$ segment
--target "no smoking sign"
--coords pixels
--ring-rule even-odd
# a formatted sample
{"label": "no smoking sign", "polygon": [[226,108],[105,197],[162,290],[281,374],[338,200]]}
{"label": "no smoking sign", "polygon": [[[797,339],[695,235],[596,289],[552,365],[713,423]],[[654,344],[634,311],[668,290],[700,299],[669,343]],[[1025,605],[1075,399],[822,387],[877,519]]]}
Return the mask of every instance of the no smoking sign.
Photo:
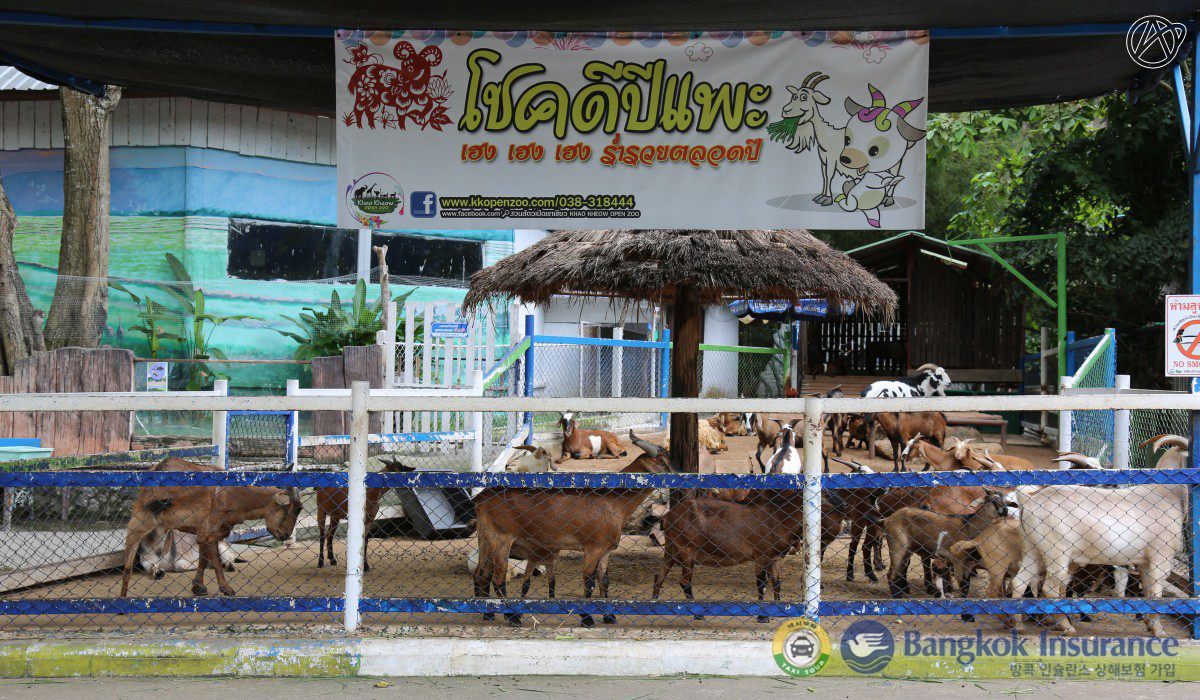
{"label": "no smoking sign", "polygon": [[1200,295],[1172,295],[1166,298],[1165,328],[1166,332],[1165,342],[1166,376],[1200,376]]}

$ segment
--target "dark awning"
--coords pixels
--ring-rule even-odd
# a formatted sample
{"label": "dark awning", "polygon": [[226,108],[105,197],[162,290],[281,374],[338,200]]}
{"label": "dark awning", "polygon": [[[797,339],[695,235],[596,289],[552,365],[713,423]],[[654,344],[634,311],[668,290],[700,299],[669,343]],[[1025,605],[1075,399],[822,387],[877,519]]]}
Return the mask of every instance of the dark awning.
{"label": "dark awning", "polygon": [[421,3],[379,2],[331,3],[326,0],[232,0],[164,2],[160,0],[0,0],[0,50],[17,62],[103,82],[218,101],[264,105],[331,115],[334,110],[334,28],[615,30],[674,31],[776,29],[938,29],[931,43],[930,107],[939,112],[1045,103],[1145,88],[1159,77],[1140,68],[1126,54],[1122,28],[1146,14],[1158,14],[1174,21],[1189,20],[1197,5],[1181,0],[1013,0],[980,2],[960,0],[859,1],[819,0],[784,2],[777,0],[615,0],[605,3],[567,3],[545,0],[501,2],[474,0]]}

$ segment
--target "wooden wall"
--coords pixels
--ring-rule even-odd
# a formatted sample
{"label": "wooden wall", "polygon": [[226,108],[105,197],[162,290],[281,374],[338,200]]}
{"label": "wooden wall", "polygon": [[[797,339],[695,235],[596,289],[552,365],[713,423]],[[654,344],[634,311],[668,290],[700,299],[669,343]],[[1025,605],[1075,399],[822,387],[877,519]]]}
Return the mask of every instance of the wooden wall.
{"label": "wooden wall", "polygon": [[[249,106],[225,104],[180,97],[130,98],[120,101],[112,117],[112,147],[176,145],[226,150],[247,155],[329,165],[336,163],[334,125],[330,118]],[[1,147],[5,150],[32,148],[55,149],[63,147],[61,104],[57,99],[0,101]]]}
{"label": "wooden wall", "polygon": [[[17,363],[13,376],[0,376],[0,394],[69,392],[74,393],[129,392],[134,390],[134,355],[130,350],[108,348],[94,349],[69,347],[37,354]],[[53,456],[129,451],[132,432],[132,411],[107,411],[103,412],[0,412],[0,437],[27,438],[40,438],[42,447],[54,447]]]}
{"label": "wooden wall", "polygon": [[[371,388],[384,388],[383,347],[378,345],[365,346],[348,346],[343,349],[343,355],[339,356],[313,358],[312,363],[313,388],[349,388],[352,381],[368,381]],[[313,413],[313,435],[338,435],[350,433],[351,417],[350,412],[318,411]],[[347,460],[349,448],[324,446],[317,449],[313,457],[322,462]],[[369,418],[369,432],[380,433],[382,425],[382,416],[376,412]]]}

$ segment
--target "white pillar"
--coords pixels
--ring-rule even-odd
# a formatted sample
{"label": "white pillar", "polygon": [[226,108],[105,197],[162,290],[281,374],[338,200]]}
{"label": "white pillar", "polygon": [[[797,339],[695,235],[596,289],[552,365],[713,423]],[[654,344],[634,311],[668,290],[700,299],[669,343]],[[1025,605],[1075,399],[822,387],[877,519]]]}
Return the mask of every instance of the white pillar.
{"label": "white pillar", "polygon": [[351,416],[347,506],[347,538],[344,625],[347,632],[355,632],[360,624],[359,601],[361,597],[365,540],[366,464],[368,449],[369,424],[367,406],[369,383],[364,381],[354,381],[351,386],[352,408]]}
{"label": "white pillar", "polygon": [[[739,354],[734,352],[704,351],[702,357],[701,396],[714,389],[729,397],[738,398]],[[738,346],[739,320],[724,306],[710,306],[705,308],[703,344],[727,346]]]}
{"label": "white pillar", "polygon": [[[1072,412],[1068,410],[1059,410],[1058,447],[1059,451],[1066,452],[1072,451],[1071,447],[1072,443]],[[1071,388],[1072,377],[1068,376],[1061,378],[1060,385],[1060,395],[1065,395],[1063,390]]]}
{"label": "white pillar", "polygon": [[[1040,329],[1039,362],[1039,394],[1045,394],[1049,392],[1048,385],[1048,359],[1047,352],[1049,344],[1050,331],[1049,327],[1043,326]],[[1041,411],[1039,423],[1041,440],[1045,438],[1048,421],[1048,411]]]}
{"label": "white pillar", "polygon": [[821,399],[805,398],[804,403],[803,437],[804,497],[803,501],[805,560],[805,566],[803,595],[805,616],[815,620],[818,616],[818,608],[821,590],[821,559],[820,555],[822,488],[822,433],[819,420],[823,410]]}
{"label": "white pillar", "polygon": [[[1130,428],[1130,410],[1114,410],[1114,434],[1113,457],[1113,467],[1119,469],[1126,469],[1130,467],[1130,441],[1131,437]],[[1130,376],[1117,374],[1115,378],[1115,388],[1118,394],[1123,390],[1130,389]]]}
{"label": "white pillar", "polygon": [[[227,454],[227,411],[214,411],[212,415],[212,442],[218,449],[212,460],[212,465],[223,468],[226,466]],[[228,396],[228,380],[218,379],[214,381],[214,394],[218,396]]]}
{"label": "white pillar", "polygon": [[358,228],[357,245],[357,257],[356,266],[358,278],[369,282],[369,272],[371,268],[372,240],[372,230],[368,228]]}
{"label": "white pillar", "polygon": [[[623,347],[614,347],[612,354],[611,381],[611,396],[617,398],[622,397],[623,371]],[[613,328],[613,340],[623,340],[623,327],[617,326]],[[653,352],[644,349],[640,352]]]}

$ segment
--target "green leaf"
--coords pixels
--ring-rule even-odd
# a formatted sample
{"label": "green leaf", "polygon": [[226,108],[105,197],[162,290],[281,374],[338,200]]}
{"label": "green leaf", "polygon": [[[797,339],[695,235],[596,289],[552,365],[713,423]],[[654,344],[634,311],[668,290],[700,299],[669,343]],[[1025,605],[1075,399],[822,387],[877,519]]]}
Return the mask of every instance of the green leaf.
{"label": "green leaf", "polygon": [[177,281],[186,284],[190,290],[192,283],[191,278],[182,262],[174,255],[170,253],[166,253],[165,257],[170,268]]}

